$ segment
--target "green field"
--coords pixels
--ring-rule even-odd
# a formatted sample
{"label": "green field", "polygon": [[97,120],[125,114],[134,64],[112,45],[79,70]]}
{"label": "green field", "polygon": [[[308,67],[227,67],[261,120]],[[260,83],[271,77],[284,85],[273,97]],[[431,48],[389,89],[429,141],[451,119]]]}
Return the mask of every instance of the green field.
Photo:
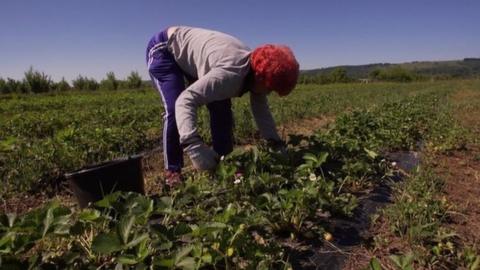
{"label": "green field", "polygon": [[[140,91],[71,92],[65,94],[29,95],[6,95],[0,97],[0,150],[2,154],[0,160],[0,175],[4,182],[4,188],[0,193],[0,197],[7,196],[13,192],[30,190],[40,183],[49,183],[69,171],[81,168],[83,166],[149,150],[161,144],[162,124],[161,115],[163,110],[159,94],[153,88]],[[273,94],[270,101],[272,113],[279,125],[296,119],[322,115],[333,115],[356,108],[366,108],[402,99],[419,93],[440,92],[454,88],[458,82],[448,82],[402,84],[396,83],[354,84],[344,84],[320,86],[315,85],[301,86],[287,98],[279,98]],[[235,134],[239,143],[258,137],[250,111],[248,97],[234,100],[234,112],[236,121]],[[208,130],[208,112],[202,109],[199,114],[199,123],[202,136],[208,141],[210,136]]]}
{"label": "green field", "polygon": [[[394,175],[397,169],[383,155],[388,152],[399,150],[418,150],[445,153],[461,148],[473,139],[469,131],[461,127],[452,112],[457,109],[450,99],[459,89],[480,90],[480,80],[436,82],[315,85],[299,86],[292,95],[282,99],[272,96],[270,106],[278,125],[287,125],[299,119],[323,115],[337,118],[334,123],[309,137],[298,134],[288,137],[288,155],[282,155],[260,144],[249,110],[248,98],[234,99],[235,133],[238,142],[256,142],[257,146],[245,151],[238,150],[221,162],[214,174],[188,173],[186,182],[178,190],[162,193],[154,197],[131,194],[112,194],[90,208],[81,210],[54,202],[18,217],[13,214],[0,214],[0,265],[21,269],[27,267],[74,269],[90,266],[103,268],[174,269],[290,269],[293,265],[284,241],[299,243],[304,239],[329,239],[328,221],[319,217],[319,213],[348,218],[358,205],[358,195]],[[7,199],[58,177],[65,172],[88,164],[149,150],[160,144],[162,110],[159,97],[151,88],[143,91],[76,93],[51,95],[1,96],[1,118],[0,128],[1,174],[5,187],[0,195]],[[430,192],[438,192],[438,187],[428,184],[435,179],[427,173],[419,172],[410,177],[425,185],[409,185],[413,198],[406,201],[408,208],[390,209],[388,215],[391,220],[398,218],[391,231],[402,236],[412,223],[417,227],[412,241],[429,249],[443,240],[435,240],[447,211]],[[443,257],[431,251],[415,261],[427,268],[443,262]],[[199,119],[202,135],[208,140],[207,112],[202,109]],[[470,262],[459,257],[457,264]],[[429,235],[418,234],[426,229]]]}

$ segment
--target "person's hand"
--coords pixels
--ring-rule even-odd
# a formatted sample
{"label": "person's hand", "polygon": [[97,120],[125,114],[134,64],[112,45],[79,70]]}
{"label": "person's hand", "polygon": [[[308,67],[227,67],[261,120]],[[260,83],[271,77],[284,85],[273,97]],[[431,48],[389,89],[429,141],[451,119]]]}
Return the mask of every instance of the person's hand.
{"label": "person's hand", "polygon": [[216,152],[206,145],[201,142],[193,145],[190,145],[186,151],[187,154],[191,160],[192,164],[193,164],[194,168],[200,171],[207,171],[215,169],[217,165],[219,160],[219,156]]}

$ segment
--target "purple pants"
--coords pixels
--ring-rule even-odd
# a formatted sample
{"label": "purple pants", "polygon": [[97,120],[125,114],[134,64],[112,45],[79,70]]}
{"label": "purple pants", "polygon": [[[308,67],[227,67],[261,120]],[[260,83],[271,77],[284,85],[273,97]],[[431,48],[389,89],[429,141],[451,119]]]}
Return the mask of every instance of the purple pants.
{"label": "purple pants", "polygon": [[[149,72],[152,80],[161,95],[165,110],[164,116],[163,139],[163,146],[165,166],[167,170],[179,172],[183,166],[183,152],[179,140],[179,135],[175,119],[175,102],[183,90],[185,90],[185,75],[175,61],[173,55],[167,50],[167,29],[153,36],[149,42],[147,48],[146,58]],[[219,155],[225,155],[229,153],[233,150],[233,117],[230,98],[206,104],[210,115],[210,123],[213,148]]]}

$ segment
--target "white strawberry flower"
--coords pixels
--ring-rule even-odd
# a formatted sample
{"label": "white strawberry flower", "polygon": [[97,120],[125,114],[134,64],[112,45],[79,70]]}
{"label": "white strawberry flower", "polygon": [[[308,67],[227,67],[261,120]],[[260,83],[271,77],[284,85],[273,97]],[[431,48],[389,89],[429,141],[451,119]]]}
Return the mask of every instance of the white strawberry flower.
{"label": "white strawberry flower", "polygon": [[235,176],[234,184],[240,184],[243,180],[244,178],[242,173],[236,173]]}

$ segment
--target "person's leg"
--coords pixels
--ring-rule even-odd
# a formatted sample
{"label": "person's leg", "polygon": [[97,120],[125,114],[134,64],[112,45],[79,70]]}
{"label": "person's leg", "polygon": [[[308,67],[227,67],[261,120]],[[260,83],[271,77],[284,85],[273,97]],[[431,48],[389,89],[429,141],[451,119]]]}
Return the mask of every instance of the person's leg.
{"label": "person's leg", "polygon": [[210,116],[210,122],[212,139],[213,145],[213,149],[221,156],[228,154],[233,151],[233,114],[231,108],[231,99],[224,99],[226,100],[217,101],[207,104]]}
{"label": "person's leg", "polygon": [[174,60],[172,55],[168,51],[166,45],[166,31],[154,36],[147,49],[147,59],[149,72],[152,80],[161,95],[165,110],[164,116],[163,139],[163,145],[165,169],[171,172],[180,172],[183,165],[183,152],[179,142],[179,136],[175,118],[175,102],[180,94],[185,88],[183,73]]}

